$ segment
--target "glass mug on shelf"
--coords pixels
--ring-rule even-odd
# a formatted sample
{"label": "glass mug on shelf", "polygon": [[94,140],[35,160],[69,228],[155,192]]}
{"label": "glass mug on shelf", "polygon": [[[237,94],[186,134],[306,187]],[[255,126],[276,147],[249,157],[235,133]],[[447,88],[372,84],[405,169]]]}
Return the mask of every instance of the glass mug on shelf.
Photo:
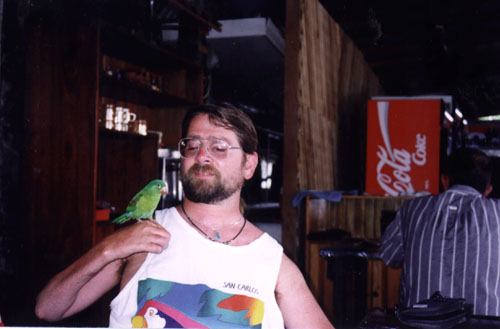
{"label": "glass mug on shelf", "polygon": [[113,105],[111,104],[106,104],[105,123],[105,128],[108,129],[113,129],[114,123],[114,118]]}
{"label": "glass mug on shelf", "polygon": [[138,120],[133,123],[133,132],[140,135],[146,136],[147,134],[147,121],[145,120]]}
{"label": "glass mug on shelf", "polygon": [[122,131],[123,127],[123,107],[116,106],[118,107],[115,108],[114,123],[114,129],[118,131]]}
{"label": "glass mug on shelf", "polygon": [[122,131],[128,131],[129,123],[130,123],[135,121],[137,117],[135,113],[129,112],[131,111],[127,108],[123,108],[123,122]]}

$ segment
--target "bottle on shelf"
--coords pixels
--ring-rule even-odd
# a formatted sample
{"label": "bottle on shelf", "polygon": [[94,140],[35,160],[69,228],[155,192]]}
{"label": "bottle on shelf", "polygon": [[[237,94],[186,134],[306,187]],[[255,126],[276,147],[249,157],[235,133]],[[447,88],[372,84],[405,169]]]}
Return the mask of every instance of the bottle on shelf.
{"label": "bottle on shelf", "polygon": [[105,128],[108,129],[113,129],[114,125],[114,120],[113,105],[111,104],[106,104]]}
{"label": "bottle on shelf", "polygon": [[129,124],[130,124],[136,120],[137,116],[135,113],[131,112],[130,112],[129,108],[123,108],[123,114],[122,127],[122,131],[128,132],[127,131],[129,130]]}
{"label": "bottle on shelf", "polygon": [[123,129],[123,107],[117,106],[115,110],[114,121],[114,129],[118,131],[122,131]]}

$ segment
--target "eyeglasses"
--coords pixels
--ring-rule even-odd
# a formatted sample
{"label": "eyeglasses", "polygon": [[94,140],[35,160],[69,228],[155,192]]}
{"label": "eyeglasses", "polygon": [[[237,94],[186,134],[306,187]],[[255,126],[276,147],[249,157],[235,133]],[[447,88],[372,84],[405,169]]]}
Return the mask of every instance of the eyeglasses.
{"label": "eyeglasses", "polygon": [[[207,153],[217,159],[225,159],[227,156],[229,150],[234,149],[241,149],[240,147],[230,146],[226,141],[219,139],[214,138],[202,139],[191,137],[180,139],[178,145],[178,149],[182,157],[187,158],[195,157],[198,153],[201,145],[204,145]],[[202,141],[206,141],[203,144]]]}

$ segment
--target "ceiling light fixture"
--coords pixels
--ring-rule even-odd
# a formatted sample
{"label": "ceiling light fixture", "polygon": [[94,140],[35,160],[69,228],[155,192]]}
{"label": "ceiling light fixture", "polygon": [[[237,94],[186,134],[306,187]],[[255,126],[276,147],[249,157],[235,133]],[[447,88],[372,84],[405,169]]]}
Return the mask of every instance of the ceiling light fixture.
{"label": "ceiling light fixture", "polygon": [[444,114],[447,120],[451,122],[454,122],[454,120],[452,116],[448,111],[444,111]]}
{"label": "ceiling light fixture", "polygon": [[496,121],[500,120],[500,114],[496,114],[498,115],[492,115],[480,117],[477,119],[480,121]]}

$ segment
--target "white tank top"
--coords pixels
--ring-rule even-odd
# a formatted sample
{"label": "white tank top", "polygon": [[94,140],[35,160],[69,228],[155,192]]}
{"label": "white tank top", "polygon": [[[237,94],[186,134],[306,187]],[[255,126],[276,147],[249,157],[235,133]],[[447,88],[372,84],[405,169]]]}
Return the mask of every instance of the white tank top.
{"label": "white tank top", "polygon": [[170,232],[171,236],[168,247],[160,254],[149,253],[141,267],[111,303],[110,327],[201,328],[284,328],[283,319],[275,298],[275,289],[283,253],[281,245],[266,233],[248,245],[234,247],[210,241],[202,236],[193,228],[184,221],[175,208],[157,211],[155,216],[158,222]]}

